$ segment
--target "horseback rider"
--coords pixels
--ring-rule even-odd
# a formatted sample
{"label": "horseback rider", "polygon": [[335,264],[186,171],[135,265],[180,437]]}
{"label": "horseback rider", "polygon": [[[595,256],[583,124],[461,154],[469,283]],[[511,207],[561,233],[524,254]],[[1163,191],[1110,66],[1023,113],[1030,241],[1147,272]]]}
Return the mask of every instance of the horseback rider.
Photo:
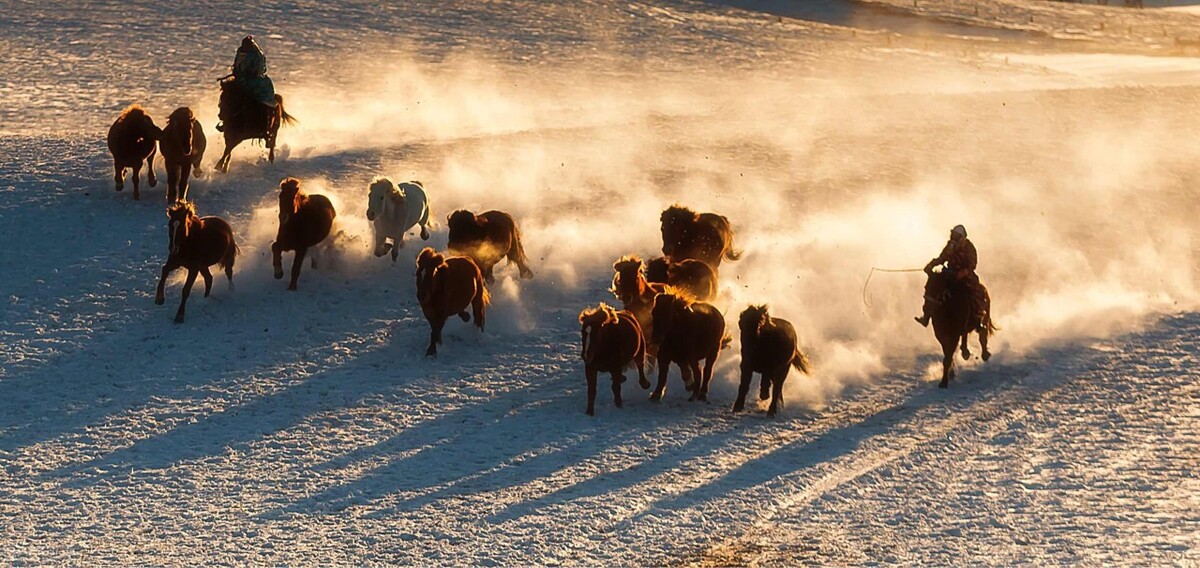
{"label": "horseback rider", "polygon": [[[967,237],[967,233],[964,225],[956,225],[951,231],[949,240],[938,257],[934,258],[924,267],[924,271],[932,278],[934,274],[933,269],[938,266],[943,266],[942,275],[950,279],[952,289],[964,291],[970,294],[975,307],[980,310],[984,309],[978,297],[979,279],[975,272],[977,265],[977,250]],[[926,301],[923,307],[923,315],[913,318],[923,326],[928,326],[930,319],[930,302]]]}
{"label": "horseback rider", "polygon": [[[222,89],[229,88],[231,83],[243,89],[249,98],[270,108],[274,108],[276,104],[273,82],[267,74],[268,66],[265,54],[249,34],[243,40],[235,55],[235,59],[232,68],[232,73],[224,78],[222,82]],[[219,119],[224,122],[240,114],[242,109],[227,109],[221,108]],[[217,130],[223,130],[223,124],[217,124]],[[232,81],[227,80],[231,77]]]}

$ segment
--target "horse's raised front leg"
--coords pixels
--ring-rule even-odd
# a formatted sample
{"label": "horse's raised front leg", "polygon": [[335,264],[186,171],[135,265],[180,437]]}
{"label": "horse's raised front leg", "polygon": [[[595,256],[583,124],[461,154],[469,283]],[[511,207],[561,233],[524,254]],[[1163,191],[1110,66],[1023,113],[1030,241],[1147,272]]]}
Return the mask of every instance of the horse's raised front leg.
{"label": "horse's raised front leg", "polygon": [[181,294],[181,302],[174,321],[178,324],[184,322],[186,302],[190,294],[191,289],[194,284],[198,271],[189,269],[188,275]]}
{"label": "horse's raised front leg", "polygon": [[961,336],[960,342],[962,343],[960,348],[963,360],[969,360],[971,356],[968,344],[968,339],[971,332],[964,332]]}
{"label": "horse's raised front leg", "polygon": [[205,287],[204,297],[208,297],[210,296],[213,279],[212,275],[208,267],[204,267],[200,269],[200,273],[203,278]]}
{"label": "horse's raised front leg", "polygon": [[271,243],[272,261],[274,272],[274,278],[278,280],[283,278],[284,274],[282,266],[282,246],[276,241]]}
{"label": "horse's raised front leg", "polygon": [[165,281],[169,274],[179,266],[168,259],[168,262],[164,264],[161,270],[160,279],[157,286],[155,301],[155,305],[163,305],[165,302],[165,297],[164,293]]}
{"label": "horse's raised front leg", "polygon": [[296,249],[291,271],[291,277],[288,289],[289,291],[293,291],[297,290],[297,283],[302,267],[303,261],[307,252],[307,248],[301,247]]}

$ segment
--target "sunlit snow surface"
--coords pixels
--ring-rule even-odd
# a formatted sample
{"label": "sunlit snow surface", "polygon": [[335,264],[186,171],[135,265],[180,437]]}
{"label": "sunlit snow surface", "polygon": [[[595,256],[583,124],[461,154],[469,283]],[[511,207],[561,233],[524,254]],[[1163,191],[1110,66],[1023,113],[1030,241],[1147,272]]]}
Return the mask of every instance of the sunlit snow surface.
{"label": "sunlit snow surface", "polygon": [[[1195,259],[1200,112],[1195,61],[1134,53],[1065,53],[1004,33],[927,35],[857,26],[854,8],[837,2],[815,23],[706,2],[594,2],[293,2],[289,4],[0,2],[0,285],[0,562],[39,564],[587,564],[1185,564],[1200,562],[1200,382]],[[785,413],[770,421],[761,407],[733,416],[739,342],[722,354],[710,404],[689,403],[675,372],[659,405],[629,380],[623,409],[615,409],[603,378],[595,418],[585,416],[577,313],[609,296],[610,264],[623,253],[657,254],[659,212],[674,201],[729,215],[745,257],[722,266],[720,307],[736,336],[736,314],[753,301],[794,322],[818,371],[789,378]],[[190,190],[201,212],[228,218],[242,248],[232,291],[218,278],[209,299],[193,289],[185,325],[172,324],[183,274],[168,281],[166,307],[153,305],[153,288],[166,253],[165,176],[137,202],[114,190],[104,132],[131,101],[144,104],[160,125],[177,105],[193,106],[210,139],[205,173]],[[429,330],[415,299],[412,259],[422,245],[445,246],[445,215],[457,208],[506,210],[517,218],[537,277],[522,281],[501,264],[486,334],[453,320],[437,360],[422,357]],[[863,296],[869,269],[923,266],[957,222],[969,227],[1000,325],[991,362],[967,361],[949,390],[939,390],[935,340],[911,320],[921,306],[919,277],[876,273]],[[239,147],[229,175],[210,172],[222,146],[215,124],[216,83],[246,32],[265,47],[278,90],[301,123],[280,132],[281,158],[269,165],[260,146]],[[276,229],[276,186],[287,175],[334,199],[343,236],[340,253],[318,271],[305,266],[297,293],[272,278],[268,247]],[[440,224],[427,244],[412,234],[396,265],[367,251],[366,186],[376,174],[423,181]],[[1065,6],[1048,25],[1070,28],[1076,7]]]}

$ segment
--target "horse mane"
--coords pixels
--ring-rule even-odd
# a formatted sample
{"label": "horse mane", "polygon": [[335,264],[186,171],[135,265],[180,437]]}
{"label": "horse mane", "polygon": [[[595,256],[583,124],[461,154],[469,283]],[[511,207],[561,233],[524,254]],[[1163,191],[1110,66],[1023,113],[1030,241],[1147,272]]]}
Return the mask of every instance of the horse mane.
{"label": "horse mane", "polygon": [[146,113],[143,107],[137,103],[133,103],[124,109],[120,114],[117,121],[123,121],[129,118],[135,118],[141,116],[146,116]]}
{"label": "horse mane", "polygon": [[597,319],[601,319],[597,323],[602,326],[619,322],[616,310],[602,301],[596,308],[582,310],[579,315],[579,320],[581,324],[593,322]]}
{"label": "horse mane", "polygon": [[425,268],[435,270],[446,264],[446,258],[443,254],[438,253],[431,247],[425,247],[419,254],[416,260],[417,269]]}
{"label": "horse mane", "polygon": [[301,180],[294,177],[287,177],[280,182],[281,195],[289,191],[294,192],[293,201],[293,213],[299,210],[302,203],[308,196],[300,189]]}
{"label": "horse mane", "polygon": [[739,316],[739,324],[742,328],[753,326],[755,335],[760,334],[764,326],[769,322],[770,318],[767,304],[757,305],[749,305]]}
{"label": "horse mane", "polygon": [[676,301],[681,303],[683,308],[690,308],[697,300],[689,293],[685,290],[671,285],[665,285],[662,292],[657,296],[670,296]]}
{"label": "horse mane", "polygon": [[167,120],[168,124],[194,121],[194,114],[189,107],[179,107],[169,115]]}
{"label": "horse mane", "polygon": [[689,208],[678,204],[673,204],[661,213],[660,221],[664,222],[680,220],[697,220],[698,214]]}
{"label": "horse mane", "polygon": [[186,212],[189,217],[197,215],[195,204],[191,201],[175,201],[167,210],[167,216],[173,216],[171,215],[182,211]]}

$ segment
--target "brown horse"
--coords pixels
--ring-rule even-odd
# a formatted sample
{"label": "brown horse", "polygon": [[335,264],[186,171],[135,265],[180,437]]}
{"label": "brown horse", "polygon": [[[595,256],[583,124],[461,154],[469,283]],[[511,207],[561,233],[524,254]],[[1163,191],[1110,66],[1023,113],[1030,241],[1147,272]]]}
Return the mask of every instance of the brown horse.
{"label": "brown horse", "polygon": [[416,276],[417,296],[423,312],[431,327],[430,342],[425,356],[437,356],[437,344],[442,343],[441,332],[450,316],[456,314],[465,322],[471,321],[466,309],[471,306],[476,326],[480,331],[484,331],[486,311],[491,299],[478,266],[468,257],[456,256],[448,258],[427,246],[419,254],[416,261]]}
{"label": "brown horse", "polygon": [[597,375],[601,372],[609,373],[612,380],[612,389],[614,397],[614,405],[618,408],[622,407],[621,385],[625,382],[624,370],[632,365],[636,366],[639,376],[639,384],[644,390],[650,387],[644,368],[646,350],[644,337],[636,319],[629,311],[618,312],[602,302],[597,308],[583,310],[579,315],[582,340],[581,357],[585,364],[585,375],[587,382],[587,403],[586,414],[594,417],[594,407],[597,391]]}
{"label": "brown horse", "polygon": [[107,138],[107,143],[113,157],[115,174],[114,178],[116,191],[123,191],[124,185],[125,169],[132,168],[133,197],[136,201],[140,199],[139,179],[142,162],[146,162],[148,183],[150,187],[156,186],[157,181],[153,167],[156,144],[163,132],[155,125],[152,119],[141,106],[134,104],[126,108],[111,126]]}
{"label": "brown horse", "polygon": [[[670,364],[674,363],[679,366],[683,380],[693,394],[689,400],[707,400],[707,393],[719,352],[729,344],[731,337],[725,333],[724,316],[711,304],[690,301],[681,291],[668,287],[666,291],[656,297],[652,311],[653,325],[652,342],[658,345],[658,383],[650,399],[658,402],[664,395]],[[705,360],[705,366],[702,374],[699,365],[700,360]]]}
{"label": "brown horse", "polygon": [[246,90],[231,80],[221,81],[221,94],[219,103],[220,115],[229,117],[220,127],[224,135],[225,147],[224,152],[215,167],[218,171],[228,172],[231,153],[236,146],[245,140],[262,139],[269,151],[268,158],[273,163],[278,131],[281,126],[294,124],[297,120],[285,110],[282,95],[275,94],[275,106],[270,107],[252,98]]}
{"label": "brown horse", "polygon": [[234,240],[232,228],[225,220],[214,216],[198,217],[193,202],[177,202],[167,210],[169,235],[169,255],[162,269],[154,303],[161,305],[165,303],[164,291],[165,281],[169,273],[180,267],[186,268],[188,273],[181,296],[181,301],[174,321],[181,324],[184,320],[186,303],[197,274],[203,275],[206,298],[210,295],[213,279],[208,267],[216,264],[224,268],[231,290],[233,286],[233,268],[239,250]]}
{"label": "brown horse", "polygon": [[683,206],[674,205],[663,211],[660,217],[663,242],[662,253],[674,263],[690,258],[703,261],[715,270],[719,268],[722,259],[736,261],[741,257],[741,252],[733,249],[733,231],[727,218],[721,215],[710,213],[699,214]]}
{"label": "brown horse", "polygon": [[982,359],[986,362],[992,357],[988,347],[988,339],[998,330],[990,316],[990,298],[983,284],[979,283],[982,306],[974,306],[970,292],[954,285],[949,272],[935,273],[930,271],[925,290],[925,301],[929,307],[935,335],[943,350],[943,374],[939,387],[948,388],[949,381],[955,377],[954,355],[955,347],[961,345],[961,353],[964,360],[969,359],[971,355],[968,345],[968,338],[971,332],[978,332],[982,351]]}
{"label": "brown horse", "polygon": [[187,200],[189,178],[193,171],[198,178],[202,174],[201,163],[206,146],[206,139],[202,127],[189,107],[180,107],[169,116],[159,143],[166,167],[168,178],[167,200],[171,203]]}
{"label": "brown horse", "polygon": [[494,283],[493,269],[500,259],[507,257],[510,264],[515,263],[519,269],[521,278],[532,278],[533,274],[529,267],[520,237],[520,233],[512,216],[504,212],[492,210],[478,215],[466,210],[457,210],[448,216],[447,221],[449,229],[447,249],[453,253],[469,257],[479,266],[487,283]]}
{"label": "brown horse", "polygon": [[783,385],[792,366],[808,375],[811,367],[808,358],[797,348],[797,335],[792,324],[788,321],[770,316],[766,305],[751,306],[742,312],[739,319],[739,326],[741,333],[741,378],[737,398],[732,410],[737,413],[744,408],[745,400],[754,372],[761,373],[759,400],[771,399],[768,416],[774,417],[783,403]]}
{"label": "brown horse", "polygon": [[673,263],[665,257],[657,257],[646,261],[645,274],[646,280],[652,283],[668,284],[688,292],[694,299],[707,302],[715,299],[717,292],[717,278],[716,271],[702,260],[688,259]]}
{"label": "brown horse", "polygon": [[652,358],[657,349],[653,341],[653,320],[651,314],[656,296],[665,290],[666,285],[650,283],[642,273],[643,261],[635,255],[624,255],[613,266],[614,274],[609,291],[622,303],[624,310],[633,314],[650,344],[648,348]]}
{"label": "brown horse", "polygon": [[[280,183],[279,206],[279,226],[276,239],[271,245],[275,279],[283,279],[282,256],[283,251],[295,251],[288,290],[295,291],[303,262],[309,248],[317,246],[329,236],[336,213],[332,204],[325,196],[317,194],[309,195],[300,190],[300,179],[288,177]],[[312,268],[317,269],[317,256],[315,249],[311,262]]]}

